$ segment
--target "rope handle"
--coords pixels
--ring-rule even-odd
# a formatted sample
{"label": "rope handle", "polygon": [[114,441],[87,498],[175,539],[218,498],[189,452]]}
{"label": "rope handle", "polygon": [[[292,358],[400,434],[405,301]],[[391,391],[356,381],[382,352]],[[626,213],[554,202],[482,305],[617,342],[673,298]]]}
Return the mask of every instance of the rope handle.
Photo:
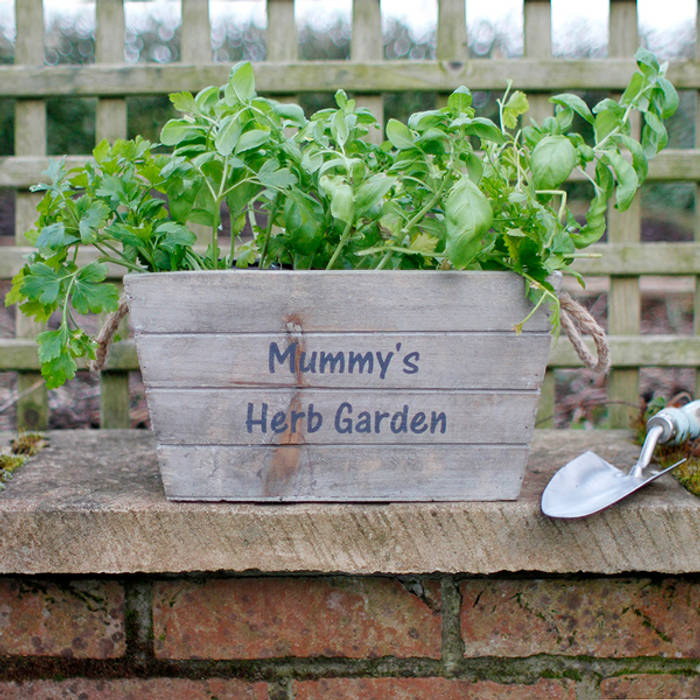
{"label": "rope handle", "polygon": [[[566,292],[559,292],[558,296],[560,304],[560,325],[567,335],[579,357],[587,368],[606,374],[610,371],[611,364],[610,349],[606,335],[604,331],[589,312]],[[591,335],[596,349],[597,357],[592,354],[583,342],[581,333],[587,333]]]}

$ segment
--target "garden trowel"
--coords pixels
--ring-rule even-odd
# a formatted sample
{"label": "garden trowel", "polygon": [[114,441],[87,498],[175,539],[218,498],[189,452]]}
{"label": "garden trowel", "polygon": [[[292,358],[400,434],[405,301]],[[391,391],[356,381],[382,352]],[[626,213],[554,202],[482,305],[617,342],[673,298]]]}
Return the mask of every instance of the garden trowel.
{"label": "garden trowel", "polygon": [[656,445],[670,442],[676,444],[700,436],[700,399],[685,405],[681,408],[668,407],[648,419],[646,437],[637,461],[627,473],[618,469],[592,451],[585,452],[563,467],[554,475],[542,494],[541,507],[544,514],[554,518],[578,518],[590,515],[610,506],[681,464],[685,459],[659,471],[645,471],[651,460]]}

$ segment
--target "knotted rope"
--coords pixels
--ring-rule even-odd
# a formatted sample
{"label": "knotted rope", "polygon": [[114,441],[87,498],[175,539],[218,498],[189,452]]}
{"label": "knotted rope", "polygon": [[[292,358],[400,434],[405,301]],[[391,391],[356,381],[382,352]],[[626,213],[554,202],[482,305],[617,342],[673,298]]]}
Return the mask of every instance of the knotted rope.
{"label": "knotted rope", "polygon": [[[579,357],[587,368],[607,374],[611,365],[610,348],[604,331],[589,312],[578,302],[573,299],[568,293],[560,291],[558,295],[560,306],[560,325],[567,335]],[[597,358],[589,351],[582,339],[582,333],[587,333],[591,335],[596,349]]]}
{"label": "knotted rope", "polygon": [[107,317],[96,339],[97,346],[95,359],[89,363],[89,370],[93,373],[99,373],[104,367],[110,346],[120,323],[128,311],[128,305],[126,300],[123,296],[119,303],[118,309]]}

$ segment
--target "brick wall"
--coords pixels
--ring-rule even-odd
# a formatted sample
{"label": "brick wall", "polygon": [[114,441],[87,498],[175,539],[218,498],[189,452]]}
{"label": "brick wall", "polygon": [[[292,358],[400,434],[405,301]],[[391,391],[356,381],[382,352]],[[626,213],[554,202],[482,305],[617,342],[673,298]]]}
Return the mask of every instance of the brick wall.
{"label": "brick wall", "polygon": [[0,699],[143,698],[376,699],[555,698],[700,697],[700,578],[645,576],[569,578],[465,577],[256,576],[190,575],[182,576],[62,577],[0,577]]}

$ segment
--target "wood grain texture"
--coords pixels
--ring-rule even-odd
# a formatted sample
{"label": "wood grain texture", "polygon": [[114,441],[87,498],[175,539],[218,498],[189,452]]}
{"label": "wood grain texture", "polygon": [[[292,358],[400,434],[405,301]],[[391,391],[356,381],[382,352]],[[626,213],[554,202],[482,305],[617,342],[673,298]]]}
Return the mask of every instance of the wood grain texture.
{"label": "wood grain texture", "polygon": [[[189,274],[127,275],[125,284],[142,365],[152,423],[160,445],[176,447],[161,453],[168,497],[225,500],[448,500],[458,498],[516,498],[519,489],[549,343],[544,313],[533,324],[540,330],[516,335],[512,328],[528,311],[522,280],[508,273],[227,271]],[[478,475],[467,476],[468,490],[458,488],[459,465],[465,458],[479,461]],[[474,458],[474,446],[490,446],[483,458]],[[430,475],[414,484],[416,472]],[[488,331],[464,333],[463,328]],[[521,457],[512,460],[512,447]]]}
{"label": "wood grain texture", "polygon": [[[372,61],[381,61],[383,57],[383,43],[380,4],[379,0],[353,0],[352,9],[351,62]],[[384,110],[383,99],[381,95],[368,94],[358,94],[354,96],[358,106],[367,108],[373,113],[380,125],[384,123]],[[368,139],[376,143],[381,143],[383,139],[383,131],[372,130],[368,135]]]}
{"label": "wood grain texture", "polygon": [[166,496],[172,500],[288,501],[366,501],[370,502],[508,500],[517,498],[523,478],[527,457],[527,448],[523,446],[431,446],[355,447],[349,446],[311,447],[303,446],[274,449],[247,447],[183,447],[161,446],[158,450]]}
{"label": "wood grain texture", "polygon": [[467,386],[485,389],[537,389],[541,383],[543,368],[541,359],[548,351],[551,339],[548,333],[422,333],[400,334],[393,333],[339,334],[305,334],[301,340],[285,335],[239,334],[142,335],[139,341],[139,360],[151,388],[194,387],[290,387],[454,389]]}
{"label": "wood grain texture", "polygon": [[[15,3],[16,36],[15,47],[15,62],[40,66],[44,61],[44,28],[43,5],[41,0],[26,0]],[[46,152],[47,132],[45,103],[29,95],[30,99],[18,100],[15,104],[14,145],[17,156],[43,156]],[[24,430],[45,430],[48,426],[48,394],[39,372],[18,373],[17,390],[21,394],[35,386],[34,390],[23,396],[17,403],[17,428]],[[21,191],[16,193],[14,231],[15,242],[20,245],[25,242],[24,234],[32,227],[37,217],[36,206],[40,196]],[[34,338],[42,329],[38,324],[18,313],[14,334],[19,338]]]}
{"label": "wood grain texture", "polygon": [[287,61],[292,62],[298,60],[298,34],[294,10],[294,0],[267,0],[266,4],[267,16],[266,42],[267,52],[267,60],[282,63]]}
{"label": "wood grain texture", "polygon": [[534,392],[425,391],[396,390],[274,389],[152,389],[146,393],[154,431],[162,444],[209,445],[307,445],[478,444],[525,444],[531,438],[538,394]]}
{"label": "wood grain texture", "polygon": [[[608,331],[612,334],[638,334],[640,329],[641,301],[638,277],[611,276],[608,298]],[[609,416],[610,426],[614,428],[628,427],[640,400],[639,371],[635,368],[612,371],[608,382]],[[639,43],[637,11],[637,3],[633,0],[614,2],[610,8],[609,37],[609,53],[613,56],[633,55]],[[635,243],[640,240],[641,228],[641,199],[639,195],[624,213],[611,206],[608,213],[608,238],[613,243]],[[640,129],[639,120],[634,120],[631,125],[632,133],[638,136]],[[624,267],[617,272],[625,275]]]}
{"label": "wood grain texture", "polygon": [[545,373],[540,394],[535,422],[536,428],[540,429],[547,428],[554,428],[554,420],[556,400],[556,394],[555,373],[553,369],[548,369]]}
{"label": "wood grain texture", "polygon": [[[185,272],[124,276],[125,290],[131,305],[131,323],[137,333],[208,333],[269,332],[274,333],[404,331],[510,331],[530,312],[523,281],[512,273],[416,271],[224,271],[191,273]],[[526,325],[525,331],[548,331],[547,314],[538,312]]]}
{"label": "wood grain texture", "polygon": [[[524,56],[530,58],[551,59],[552,53],[551,22],[551,3],[547,0],[525,1],[523,9],[524,15],[523,19],[524,37]],[[529,102],[530,108],[529,113],[536,121],[541,122],[553,113],[553,105],[549,102],[548,95],[529,95]]]}
{"label": "wood grain texture", "polygon": [[[118,64],[124,62],[125,25],[124,3],[120,0],[96,0],[96,30],[95,47],[97,63],[111,63]],[[129,405],[129,372],[120,373],[111,371],[102,374],[100,384],[100,424],[102,428],[119,429],[130,427]],[[96,140],[98,144],[103,138],[112,141],[127,138],[127,104],[125,99],[113,98],[98,99],[96,114]],[[123,335],[121,328],[119,334]]]}
{"label": "wood grain texture", "polygon": [[[124,3],[120,0],[97,0],[96,7],[96,24],[95,43],[96,63],[101,64],[120,64],[124,62],[125,26]],[[122,99],[107,98],[98,100],[96,112],[96,141],[106,138],[111,141],[127,137],[127,108],[126,101]]]}
{"label": "wood grain texture", "polygon": [[209,3],[201,0],[181,0],[182,22],[181,53],[181,61],[188,64],[206,64],[212,62],[211,28],[209,14]]}
{"label": "wood grain texture", "polygon": [[[700,149],[667,149],[656,156],[649,164],[649,174],[647,180],[681,181],[700,180]],[[28,187],[42,180],[42,174],[46,169],[50,160],[47,156],[33,155],[18,156],[0,156],[0,187]],[[85,156],[68,156],[65,161],[68,168],[82,166],[89,158]],[[575,171],[570,178],[574,181],[583,181],[585,176]]]}
{"label": "wood grain texture", "polygon": [[[700,367],[700,336],[651,335],[642,336],[609,336],[614,367]],[[31,339],[0,338],[0,371],[23,370],[38,370],[40,366],[38,360],[35,341]],[[119,370],[138,370],[139,366],[134,341],[122,341],[112,346],[106,369]],[[549,357],[549,367],[554,368],[569,368],[583,365],[568,341],[561,337],[559,342],[552,347]],[[79,368],[84,369],[86,364],[79,362]],[[588,349],[593,350],[591,342]]]}
{"label": "wood grain texture", "polygon": [[100,427],[104,429],[123,429],[131,427],[130,414],[129,372],[103,371],[100,377]]}
{"label": "wood grain texture", "polygon": [[464,0],[438,0],[438,18],[436,55],[439,60],[452,62],[459,61],[466,61],[468,56],[467,43],[466,9]]}
{"label": "wood grain texture", "polygon": [[[585,250],[592,257],[577,259],[574,268],[587,278],[614,274],[622,271],[631,276],[648,275],[679,276],[694,276],[700,268],[700,242],[662,243],[622,243],[596,244]],[[0,257],[0,279],[10,278],[19,271],[32,249],[26,246],[4,248]],[[78,257],[79,264],[86,264],[97,259],[96,251],[82,250]],[[108,278],[117,279],[122,278],[123,268],[113,265],[108,265]],[[200,248],[201,253],[206,249]]]}
{"label": "wood grain texture", "polygon": [[[409,90],[450,92],[462,83],[474,90],[504,88],[510,78],[514,87],[535,92],[563,90],[624,89],[636,66],[632,58],[569,60],[554,58],[547,59],[474,59],[464,62],[398,60],[354,63],[342,60],[317,62],[301,61],[290,63],[261,62],[256,64],[256,85],[261,93],[292,94],[302,92],[332,92],[341,87],[349,91],[372,93]],[[33,66],[0,66],[0,95],[5,97],[92,96],[116,96],[162,94],[180,90],[195,91],[212,84],[224,84],[231,68],[225,64],[187,65],[183,64],[141,65],[99,66],[98,65],[37,67]],[[700,66],[694,60],[676,61],[669,66],[668,77],[678,89],[700,88]]]}

